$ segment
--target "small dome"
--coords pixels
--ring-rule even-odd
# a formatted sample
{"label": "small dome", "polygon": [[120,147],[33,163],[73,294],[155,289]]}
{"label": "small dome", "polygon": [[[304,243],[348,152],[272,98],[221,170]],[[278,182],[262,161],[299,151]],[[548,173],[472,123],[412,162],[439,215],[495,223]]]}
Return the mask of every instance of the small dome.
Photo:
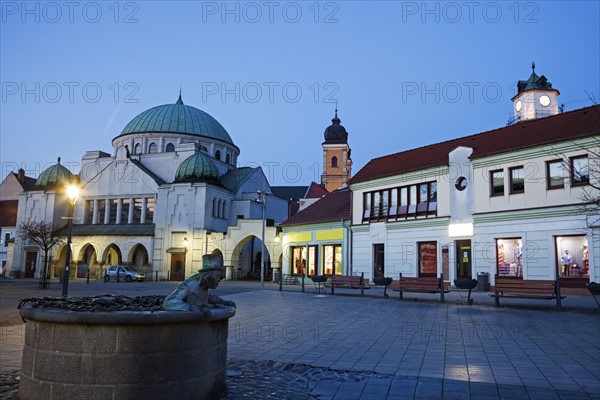
{"label": "small dome", "polygon": [[176,171],[175,182],[218,182],[220,177],[219,171],[208,155],[201,152],[198,152],[183,161]]}
{"label": "small dome", "polygon": [[179,98],[175,104],[167,104],[151,108],[141,113],[132,119],[124,128],[119,137],[130,134],[149,133],[178,133],[196,135],[214,139],[233,144],[232,139],[224,128],[217,120],[207,113],[192,106],[184,105],[180,94]]}
{"label": "small dome", "polygon": [[61,186],[65,186],[74,182],[74,177],[72,173],[65,167],[60,164],[60,156],[56,164],[44,170],[39,176],[36,181],[35,186],[37,188],[45,188]]}
{"label": "small dome", "polygon": [[348,134],[345,128],[340,124],[341,122],[337,115],[337,110],[336,108],[334,117],[332,120],[332,125],[331,125],[325,129],[324,136],[325,140],[324,144],[346,144],[347,142]]}

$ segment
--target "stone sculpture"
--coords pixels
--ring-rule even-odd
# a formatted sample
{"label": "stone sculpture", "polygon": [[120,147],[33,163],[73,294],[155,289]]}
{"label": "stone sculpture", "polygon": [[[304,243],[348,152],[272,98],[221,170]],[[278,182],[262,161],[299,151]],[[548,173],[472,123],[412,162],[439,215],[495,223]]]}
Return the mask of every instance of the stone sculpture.
{"label": "stone sculpture", "polygon": [[179,284],[175,290],[168,296],[165,299],[162,306],[163,310],[188,311],[199,311],[205,313],[209,313],[211,308],[235,307],[235,303],[230,301],[223,300],[217,296],[209,294],[209,289],[214,289],[219,285],[223,262],[222,255],[203,255],[203,268],[197,273],[188,278]]}

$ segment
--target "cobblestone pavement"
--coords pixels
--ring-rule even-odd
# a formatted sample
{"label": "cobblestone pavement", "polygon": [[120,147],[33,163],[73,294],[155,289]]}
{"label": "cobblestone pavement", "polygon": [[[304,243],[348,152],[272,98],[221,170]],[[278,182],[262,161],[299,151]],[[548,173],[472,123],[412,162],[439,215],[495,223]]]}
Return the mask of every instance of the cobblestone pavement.
{"label": "cobblestone pavement", "polygon": [[[333,296],[309,293],[247,290],[243,293],[220,295],[237,303],[237,315],[230,320],[228,348],[228,392],[223,399],[410,399],[600,399],[600,317],[590,296],[571,296],[563,312],[554,311],[552,304],[518,302],[498,308],[483,303],[471,306],[451,297],[442,305],[431,296],[415,296],[418,300],[402,301],[365,296]],[[16,397],[20,350],[23,340],[23,324],[0,327],[0,398]]]}

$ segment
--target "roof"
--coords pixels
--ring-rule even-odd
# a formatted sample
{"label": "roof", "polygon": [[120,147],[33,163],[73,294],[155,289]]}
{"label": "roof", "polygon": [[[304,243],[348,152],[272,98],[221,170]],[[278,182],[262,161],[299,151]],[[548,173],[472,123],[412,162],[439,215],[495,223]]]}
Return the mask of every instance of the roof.
{"label": "roof", "polygon": [[217,168],[208,155],[201,152],[196,152],[196,153],[188,157],[181,163],[176,172],[175,178],[175,182],[219,182],[220,174]]}
{"label": "roof", "polygon": [[289,201],[289,200],[296,201],[304,197],[308,190],[309,186],[271,186],[271,190],[274,195],[279,198]]}
{"label": "roof", "polygon": [[348,139],[348,134],[345,128],[341,125],[341,121],[338,117],[336,108],[334,117],[332,120],[332,124],[325,129],[324,134],[324,144],[346,144]]}
{"label": "roof", "polygon": [[232,144],[232,139],[224,128],[217,120],[207,113],[194,107],[182,104],[181,95],[175,104],[167,104],[154,107],[147,110],[134,117],[125,127],[119,136],[132,134],[158,132],[161,133],[181,133],[201,136],[215,139]]}
{"label": "roof", "polygon": [[297,213],[287,220],[282,223],[281,226],[288,226],[330,222],[336,222],[342,220],[346,220],[350,218],[351,193],[349,188],[343,188],[332,192],[301,211]]}
{"label": "roof", "polygon": [[72,236],[96,236],[100,235],[105,236],[154,236],[155,226],[154,224],[74,224],[72,227]]}
{"label": "roof", "polygon": [[517,84],[517,88],[518,94],[526,91],[533,90],[553,90],[558,92],[558,90],[552,87],[552,85],[543,74],[540,78],[534,71],[533,71],[529,78],[524,81],[520,80]]}
{"label": "roof", "polygon": [[328,194],[329,194],[329,192],[326,188],[321,185],[320,185],[315,182],[312,182],[303,198],[320,198]]}
{"label": "roof", "polygon": [[448,164],[448,154],[459,146],[474,148],[471,159],[525,149],[600,134],[600,104],[589,107],[544,118],[525,121],[517,124],[481,133],[451,140],[372,159],[350,180],[350,185],[370,180]]}
{"label": "roof", "polygon": [[221,178],[221,184],[228,189],[233,193],[237,193],[243,184],[255,173],[258,168],[244,167],[236,168],[229,171]]}
{"label": "roof", "polygon": [[36,182],[36,178],[29,177],[24,175],[23,173],[22,177],[22,181],[20,178],[19,180],[19,174],[17,173],[11,172],[15,177],[23,189],[24,190],[30,190],[34,188]]}
{"label": "roof", "polygon": [[129,157],[129,161],[136,166],[150,177],[158,184],[156,185],[161,185],[165,183],[165,182],[152,171],[144,165],[139,161],[135,159]]}
{"label": "roof", "polygon": [[9,227],[16,226],[17,219],[18,205],[18,200],[5,200],[0,202],[0,226]]}
{"label": "roof", "polygon": [[43,188],[47,188],[61,186],[65,186],[69,184],[73,184],[75,180],[74,176],[67,168],[60,164],[61,160],[59,156],[57,163],[49,167],[43,171],[38,177],[35,184],[35,187]]}

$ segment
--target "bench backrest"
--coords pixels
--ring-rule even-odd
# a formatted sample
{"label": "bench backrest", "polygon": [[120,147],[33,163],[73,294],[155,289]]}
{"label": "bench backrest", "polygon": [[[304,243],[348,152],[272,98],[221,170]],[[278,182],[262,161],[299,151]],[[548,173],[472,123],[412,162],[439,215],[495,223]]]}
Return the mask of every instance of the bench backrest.
{"label": "bench backrest", "polygon": [[528,280],[504,278],[496,276],[495,291],[515,292],[524,293],[556,293],[557,289],[557,281],[553,280]]}
{"label": "bench backrest", "polygon": [[401,277],[400,280],[399,286],[403,288],[431,288],[436,289],[440,288],[441,279],[436,277],[417,277],[419,278],[411,277]]}
{"label": "bench backrest", "polygon": [[332,275],[331,278],[331,283],[333,284],[346,285],[360,285],[362,281],[362,277],[360,276],[354,276],[336,275]]}

